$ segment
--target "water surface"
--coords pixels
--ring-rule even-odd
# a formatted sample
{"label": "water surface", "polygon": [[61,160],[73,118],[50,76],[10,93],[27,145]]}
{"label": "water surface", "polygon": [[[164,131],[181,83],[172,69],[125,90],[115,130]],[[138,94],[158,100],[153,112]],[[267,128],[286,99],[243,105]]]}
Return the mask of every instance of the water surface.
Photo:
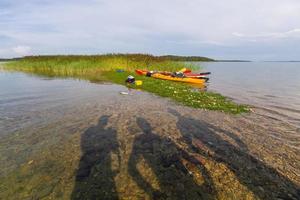
{"label": "water surface", "polygon": [[[266,116],[287,122],[300,127],[300,63],[268,62],[204,62],[199,64],[207,71],[211,71],[210,81],[208,85],[208,90],[218,92],[230,98],[239,103],[249,104],[259,108]],[[50,79],[27,75],[20,73],[11,73],[0,70],[0,127],[11,128],[9,129],[18,128],[26,123],[30,124],[37,120],[46,121],[38,117],[31,116],[26,116],[26,113],[42,113],[46,111],[51,111],[51,108],[58,108],[71,107],[84,102],[84,100],[91,102],[93,98],[99,98],[99,94],[106,94],[102,97],[109,95],[118,94],[111,91],[121,91],[125,89],[124,87],[115,85],[91,84],[85,81],[78,81],[70,79]]]}
{"label": "water surface", "polygon": [[300,127],[300,63],[292,62],[208,62],[204,63],[199,63],[205,70],[213,72],[212,73],[208,88],[209,90],[218,92],[233,99],[238,102],[253,105],[266,111],[265,114],[278,119],[291,123]]}
{"label": "water surface", "polygon": [[[51,79],[19,73],[0,72],[0,199],[71,199],[81,191],[83,195],[117,195],[122,199],[150,199],[148,190],[166,194],[172,199],[185,195],[181,199],[199,199],[199,193],[205,200],[218,194],[221,199],[231,198],[236,199],[272,199],[294,195],[296,200],[299,195],[296,191],[299,181],[299,158],[299,129],[281,122],[260,116],[254,113],[236,116],[218,112],[213,112],[181,106],[169,100],[145,92],[134,90],[129,91],[124,87],[119,85],[96,84],[72,79]],[[209,90],[217,90],[218,85],[225,76],[212,69],[213,73]],[[231,82],[233,87],[241,87],[232,93],[232,97],[247,96],[243,86],[237,82]],[[200,164],[205,163],[205,167],[193,168],[196,162]],[[192,154],[183,153],[190,145]],[[142,183],[149,181],[149,187],[145,188]],[[222,91],[230,97],[230,89]],[[212,152],[198,156],[196,152]],[[128,91],[127,95],[121,95],[120,91]],[[78,196],[82,199],[94,199],[88,197]],[[194,176],[187,175],[187,169]],[[195,138],[195,143],[188,138]],[[227,79],[230,84],[230,79],[228,74]],[[156,189],[156,185],[163,186]]]}
{"label": "water surface", "polygon": [[36,126],[50,123],[54,120],[64,115],[67,111],[96,102],[108,102],[117,97],[120,91],[126,90],[126,88],[122,86],[111,84],[92,84],[86,81],[83,81],[71,79],[59,79],[39,77],[21,73],[15,73],[0,71],[0,134],[10,133],[33,125]]}

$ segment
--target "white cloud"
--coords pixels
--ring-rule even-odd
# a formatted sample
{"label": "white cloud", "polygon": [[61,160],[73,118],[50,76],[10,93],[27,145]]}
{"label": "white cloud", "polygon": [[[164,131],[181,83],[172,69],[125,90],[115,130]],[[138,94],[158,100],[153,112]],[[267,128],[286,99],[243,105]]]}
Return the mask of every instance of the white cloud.
{"label": "white cloud", "polygon": [[17,47],[13,47],[12,50],[17,54],[20,56],[25,56],[30,54],[31,52],[31,47],[27,46],[15,46]]}
{"label": "white cloud", "polygon": [[[4,44],[1,35],[10,37],[10,41],[5,43],[5,49],[24,44],[28,45],[34,49],[34,53],[41,54],[80,53],[134,52],[146,52],[156,54],[167,53],[187,54],[213,56],[224,54],[228,55],[231,51],[223,47],[237,47],[244,50],[245,54],[261,56],[262,52],[256,53],[257,49],[263,48],[268,52],[273,50],[274,46],[270,47],[260,44],[254,47],[256,41],[273,40],[280,50],[291,44],[300,44],[299,36],[300,18],[300,0],[228,0],[224,1],[216,0],[152,0],[151,2],[144,0],[86,0],[68,0],[64,1],[52,0],[43,0],[42,3],[36,0],[18,1],[2,0],[9,2],[10,6],[1,10],[0,26],[6,28],[0,30],[0,45]],[[232,53],[232,57],[239,59],[239,53]],[[280,56],[290,56],[284,52],[280,52]],[[300,56],[300,46],[296,50]],[[21,51],[17,50],[12,56]]]}

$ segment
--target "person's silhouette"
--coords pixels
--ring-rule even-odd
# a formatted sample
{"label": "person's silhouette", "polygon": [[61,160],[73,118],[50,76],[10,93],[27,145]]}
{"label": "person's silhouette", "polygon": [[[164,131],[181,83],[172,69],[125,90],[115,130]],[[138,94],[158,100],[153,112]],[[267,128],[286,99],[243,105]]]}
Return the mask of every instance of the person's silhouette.
{"label": "person's silhouette", "polygon": [[118,160],[120,164],[119,144],[118,144],[116,131],[110,128],[105,128],[108,122],[109,116],[101,116],[97,125],[89,128],[85,132],[81,137],[81,142],[82,156],[80,160],[79,167],[77,171],[76,180],[75,186],[72,194],[71,199],[89,200],[104,199],[106,200],[111,199],[118,199],[118,195],[116,189],[114,179],[116,172],[112,170],[112,165],[111,154],[117,154]]}
{"label": "person's silhouette", "polygon": [[[137,123],[143,133],[136,137],[134,141],[131,155],[129,161],[129,173],[137,184],[142,189],[153,199],[214,199],[215,195],[214,188],[210,177],[206,170],[201,164],[196,162],[203,174],[204,182],[202,185],[198,185],[190,174],[186,166],[183,164],[182,159],[193,160],[197,160],[192,158],[185,152],[178,147],[172,140],[153,133],[150,125],[144,118],[137,118]],[[154,187],[147,181],[145,179],[142,172],[138,170],[137,166],[142,157],[154,173],[159,183],[159,189]]]}
{"label": "person's silhouette", "polygon": [[[188,139],[185,140],[191,148],[196,148],[193,141],[198,140],[207,147],[215,154],[212,157],[215,161],[224,163],[236,176],[240,182],[253,192],[258,197],[261,199],[300,199],[300,188],[286,177],[277,172],[276,170],[257,159],[247,152],[246,145],[232,133],[227,132],[203,121],[197,120],[183,116],[175,110],[169,108],[169,112],[178,118],[177,127],[180,131],[183,137]],[[226,134],[236,141],[239,147],[237,147],[222,138],[218,133]]]}

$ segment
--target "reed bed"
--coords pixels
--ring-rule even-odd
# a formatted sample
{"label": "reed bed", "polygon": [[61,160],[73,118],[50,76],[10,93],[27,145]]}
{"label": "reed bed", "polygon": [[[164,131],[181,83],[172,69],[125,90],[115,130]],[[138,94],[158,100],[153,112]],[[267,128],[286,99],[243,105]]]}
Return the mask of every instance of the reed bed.
{"label": "reed bed", "polygon": [[[10,62],[12,63],[7,64],[7,69],[42,74],[46,74],[50,76],[61,76],[84,77],[95,76],[95,74],[101,74],[101,72],[109,71],[113,71],[118,69],[122,69],[126,71],[133,71],[138,68],[153,70],[158,70],[175,71],[187,65],[181,62],[171,61],[165,58],[150,55],[138,54],[106,54],[108,55],[88,56],[38,56],[26,57],[18,61]],[[193,67],[190,63],[188,67]]]}

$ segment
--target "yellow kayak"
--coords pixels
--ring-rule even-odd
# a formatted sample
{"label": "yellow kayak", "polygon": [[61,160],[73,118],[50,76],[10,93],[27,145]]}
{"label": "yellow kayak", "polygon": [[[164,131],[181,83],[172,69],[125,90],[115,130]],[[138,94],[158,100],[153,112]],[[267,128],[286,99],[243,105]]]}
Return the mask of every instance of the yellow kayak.
{"label": "yellow kayak", "polygon": [[183,82],[187,83],[204,84],[205,82],[205,80],[203,79],[190,78],[184,77],[185,78],[178,77],[174,77],[167,75],[160,74],[158,73],[154,73],[156,74],[152,74],[151,77],[159,79],[161,79],[173,81]]}

